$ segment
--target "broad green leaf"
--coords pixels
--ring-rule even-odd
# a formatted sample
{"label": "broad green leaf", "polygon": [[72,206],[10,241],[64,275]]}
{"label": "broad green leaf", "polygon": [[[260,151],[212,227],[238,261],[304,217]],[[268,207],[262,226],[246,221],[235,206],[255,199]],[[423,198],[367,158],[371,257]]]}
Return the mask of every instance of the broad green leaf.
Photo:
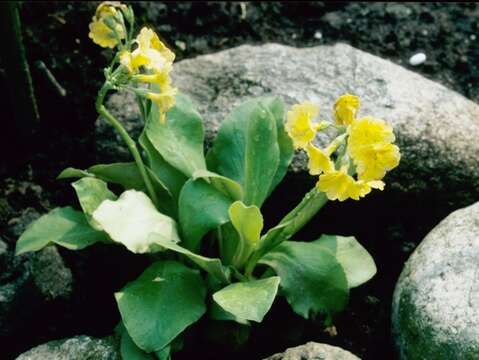
{"label": "broad green leaf", "polygon": [[214,258],[210,258],[199,255],[192,252],[164,238],[160,235],[155,233],[150,235],[151,239],[150,238],[151,242],[158,244],[165,248],[176,252],[184,255],[187,257],[201,268],[212,275],[216,278],[221,282],[225,283],[229,283],[229,275],[226,268],[222,264],[220,259]]}
{"label": "broad green leaf", "polygon": [[[137,165],[133,162],[123,163],[101,164],[95,165],[89,168],[88,172],[92,173],[97,177],[105,181],[121,185],[126,190],[134,189],[140,191],[147,192],[143,179],[138,169]],[[146,168],[155,189],[159,202],[159,210],[169,215],[174,215],[176,212],[176,204],[168,190],[151,170]]]}
{"label": "broad green leaf", "polygon": [[147,156],[147,163],[152,172],[154,173],[167,188],[175,199],[177,200],[182,187],[188,178],[185,175],[169,164],[154,147],[144,132],[143,132],[139,138],[139,142]]}
{"label": "broad green leaf", "polygon": [[258,207],[254,205],[248,206],[244,205],[241,201],[236,201],[229,207],[229,214],[231,221],[239,236],[239,244],[238,249],[235,249],[235,254],[232,262],[234,266],[240,269],[244,266],[244,264],[256,248],[260,239],[260,234],[263,227],[263,217]]}
{"label": "broad green leaf", "polygon": [[211,230],[229,221],[228,209],[232,200],[219,191],[202,179],[195,180],[189,179],[184,186],[180,194],[179,203],[179,217],[183,242],[183,246],[192,251],[198,252],[202,237]]}
{"label": "broad green leaf", "polygon": [[74,250],[82,249],[95,243],[101,241],[107,241],[108,237],[102,232],[95,230],[89,225],[85,216],[82,212],[77,211],[70,207],[65,207],[61,208],[56,208],[41,217],[29,225],[23,234],[21,235],[16,244],[16,255],[31,251],[37,251],[52,243]]}
{"label": "broad green leaf", "polygon": [[171,360],[171,347],[169,344],[162,349],[157,351],[155,351],[156,359],[161,360]]}
{"label": "broad green leaf", "polygon": [[322,313],[329,317],[340,311],[346,306],[349,294],[348,282],[342,267],[331,252],[320,245],[314,243],[285,241],[261,258],[260,263],[270,266],[281,277],[281,287],[287,300],[295,312],[307,319],[313,314]]}
{"label": "broad green leaf", "polygon": [[375,275],[377,270],[374,260],[364,247],[353,237],[346,237],[335,235],[322,235],[319,240],[312,242],[330,250],[335,256],[337,260],[342,266],[347,278],[350,289],[356,287],[368,281]]}
{"label": "broad green leaf", "polygon": [[193,105],[186,95],[179,94],[176,98],[176,104],[172,109],[168,111],[166,120],[163,124],[159,120],[157,106],[153,105],[148,119],[146,123],[145,130],[146,135],[154,147],[166,161],[188,177],[191,177],[196,170],[206,168],[203,149],[204,135],[202,120],[200,116],[193,107]]}
{"label": "broad green leaf", "polygon": [[87,169],[87,172],[93,174],[102,180],[112,183],[118,184],[125,188],[125,190],[134,189],[141,191],[145,189],[145,185],[136,165],[133,161],[126,163],[122,163],[102,164],[94,165]]}
{"label": "broad green leaf", "polygon": [[226,311],[232,314],[237,318],[261,322],[272,305],[277,292],[280,281],[279,277],[276,276],[265,279],[234,283],[213,294],[214,301]]}
{"label": "broad green leaf", "polygon": [[233,225],[242,238],[250,245],[254,247],[258,242],[260,238],[260,234],[263,227],[263,217],[258,207],[254,205],[247,206],[240,201],[236,201],[229,207],[229,215]]}
{"label": "broad green leaf", "polygon": [[129,360],[156,360],[155,355],[147,353],[140,348],[135,344],[126,330],[124,330],[121,335],[120,350],[122,359]]}
{"label": "broad green leaf", "polygon": [[94,176],[94,175],[85,170],[77,169],[75,168],[69,167],[65,169],[57,176],[57,179],[75,178],[90,177]]}
{"label": "broad green leaf", "polygon": [[287,133],[284,126],[285,115],[284,114],[284,105],[282,100],[277,97],[268,97],[263,99],[263,103],[272,113],[277,125],[277,138],[280,154],[280,159],[278,167],[271,184],[269,191],[270,194],[284,177],[290,164],[294,154],[294,149],[292,140]]}
{"label": "broad green leaf", "polygon": [[240,324],[245,325],[250,325],[250,321],[245,319],[239,318],[233,314],[229,312],[224,309],[214,301],[212,301],[208,310],[208,315],[210,319],[224,321],[234,321]]}
{"label": "broad green leaf", "polygon": [[209,171],[200,169],[196,171],[193,175],[193,179],[206,178],[210,180],[212,185],[218,190],[233,200],[243,200],[243,191],[240,185],[236,182],[228,178]]}
{"label": "broad green leaf", "polygon": [[162,247],[155,243],[149,235],[153,233],[159,233],[166,239],[172,242],[179,242],[180,240],[177,233],[176,222],[171,218],[159,212],[155,207],[151,200],[142,192],[134,190],[128,190],[121,194],[117,201],[106,200],[93,212],[92,217],[95,222],[105,231],[106,231],[113,241],[123,244],[132,252],[137,253],[153,252],[162,250]]}
{"label": "broad green leaf", "polygon": [[87,219],[92,227],[99,229],[97,224],[91,219],[92,214],[104,200],[116,200],[117,196],[109,190],[106,183],[99,179],[89,177],[85,177],[71,184],[74,188],[83,211],[85,214]]}
{"label": "broad green leaf", "polygon": [[116,299],[124,325],[134,342],[142,349],[147,352],[159,351],[169,344],[173,339],[201,317],[206,311],[205,301],[206,289],[202,278],[197,271],[191,269],[180,263],[172,261],[161,261],[153,264],[138,278],[128,284],[120,291],[114,294]]}
{"label": "broad green leaf", "polygon": [[243,202],[248,205],[257,205],[259,208],[269,193],[280,162],[280,152],[277,137],[277,127],[276,122],[270,110],[259,100],[247,101],[235,109],[227,119],[223,122],[218,134],[207,156],[208,168],[214,172],[229,178],[237,182],[241,185],[244,192]]}

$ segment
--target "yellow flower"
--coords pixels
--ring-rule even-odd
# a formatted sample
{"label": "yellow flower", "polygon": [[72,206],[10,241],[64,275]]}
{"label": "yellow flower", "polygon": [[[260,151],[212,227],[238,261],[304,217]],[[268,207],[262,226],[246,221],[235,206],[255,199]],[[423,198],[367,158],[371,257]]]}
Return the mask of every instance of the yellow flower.
{"label": "yellow flower", "polygon": [[324,174],[335,170],[334,164],[330,158],[330,153],[328,154],[327,150],[325,151],[316,147],[312,144],[310,142],[307,146],[306,150],[309,159],[308,162],[309,173],[312,175],[319,175],[324,172]]}
{"label": "yellow flower", "polygon": [[144,66],[145,68],[153,70],[156,72],[162,72],[164,67],[173,62],[176,55],[164,45],[153,30],[143,27],[135,40],[138,46],[131,54],[131,69],[137,70],[140,66]]}
{"label": "yellow flower", "polygon": [[154,92],[147,93],[146,97],[155,103],[159,107],[160,115],[160,122],[164,124],[166,117],[165,113],[175,105],[175,99],[177,92],[177,88],[172,87],[168,86],[164,88],[160,93],[152,93]]}
{"label": "yellow flower", "polygon": [[138,81],[148,83],[157,84],[161,89],[170,87],[171,83],[171,78],[170,80],[169,74],[172,68],[171,63],[167,63],[164,67],[161,72],[156,72],[152,74],[140,74],[135,76],[134,79]]}
{"label": "yellow flower", "polygon": [[[116,2],[102,2],[97,8],[95,15],[92,19],[92,21],[89,25],[89,36],[93,41],[95,43],[103,47],[113,48],[126,36],[124,27],[120,23],[116,22],[115,18],[117,15],[117,11],[114,7],[119,7],[126,6]],[[106,23],[114,24],[114,29],[110,28]]]}
{"label": "yellow flower", "polygon": [[334,106],[334,110],[335,120],[337,124],[342,125],[350,125],[354,120],[356,116],[357,111],[360,105],[360,102],[358,97],[350,94],[346,94],[339,97]]}
{"label": "yellow flower", "polygon": [[400,155],[399,148],[391,143],[396,139],[393,133],[393,129],[382,120],[371,117],[364,117],[353,122],[348,130],[349,135],[348,144],[348,153],[356,166],[358,178],[366,181],[382,179],[388,171],[398,166],[400,159]]}
{"label": "yellow flower", "polygon": [[349,198],[357,200],[367,195],[374,188],[382,190],[384,189],[384,183],[381,181],[370,181],[366,182],[361,180],[357,181],[351,176],[347,172],[346,168],[344,168],[327,173],[320,176],[316,186],[317,186],[320,191],[325,192],[329,200],[336,200],[343,201]]}
{"label": "yellow flower", "polygon": [[302,148],[306,148],[309,142],[310,142],[314,139],[317,129],[311,124],[311,120],[318,115],[320,108],[308,101],[304,102],[299,104],[293,105],[292,110],[287,113],[287,120],[285,126],[286,130],[293,141],[294,147],[297,149]]}

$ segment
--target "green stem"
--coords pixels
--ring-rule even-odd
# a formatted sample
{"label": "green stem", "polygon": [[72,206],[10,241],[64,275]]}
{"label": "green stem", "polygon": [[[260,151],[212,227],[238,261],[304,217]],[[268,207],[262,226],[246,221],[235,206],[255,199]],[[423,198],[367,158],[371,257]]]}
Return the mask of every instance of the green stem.
{"label": "green stem", "polygon": [[145,185],[148,193],[155,206],[158,206],[158,199],[150,178],[147,172],[144,164],[135,142],[132,139],[124,128],[113,115],[110,114],[103,104],[104,97],[110,88],[108,82],[100,89],[97,99],[96,106],[98,113],[106,119],[118,132],[123,139],[127,146],[134,159]]}
{"label": "green stem", "polygon": [[284,226],[278,231],[270,232],[263,238],[259,249],[254,252],[246,266],[245,275],[250,278],[257,263],[263,256],[281,243],[289,239],[308,223],[327,202],[328,200],[325,194],[321,192],[315,187],[307,193],[299,204],[289,213],[282,219],[276,227]]}

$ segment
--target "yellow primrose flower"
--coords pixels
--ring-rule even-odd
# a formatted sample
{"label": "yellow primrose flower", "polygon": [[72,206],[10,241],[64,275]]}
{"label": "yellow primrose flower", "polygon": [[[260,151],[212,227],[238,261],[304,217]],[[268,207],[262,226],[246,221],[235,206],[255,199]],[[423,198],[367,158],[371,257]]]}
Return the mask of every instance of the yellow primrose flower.
{"label": "yellow primrose flower", "polygon": [[292,110],[287,112],[287,120],[285,126],[286,130],[293,141],[294,147],[297,149],[302,148],[306,148],[309,142],[310,142],[314,139],[317,129],[311,124],[311,120],[319,114],[319,107],[308,101],[302,103],[293,105]]}
{"label": "yellow primrose flower", "polygon": [[311,142],[307,146],[306,151],[308,155],[308,167],[310,175],[319,175],[324,172],[325,173],[331,172],[335,170],[334,164],[330,158],[331,154],[326,151],[316,147]]}
{"label": "yellow primrose flower", "polygon": [[161,72],[156,72],[152,74],[139,74],[134,77],[135,80],[142,82],[150,83],[159,85],[160,89],[166,88],[170,87],[171,83],[171,78],[170,80],[169,74],[172,68],[171,63],[167,63],[164,67]]}
{"label": "yellow primrose flower", "polygon": [[[89,36],[93,41],[95,43],[103,47],[113,48],[126,36],[124,27],[120,24],[116,22],[115,17],[117,14],[116,6],[126,6],[116,2],[104,2],[99,5],[93,18],[91,23],[89,25]],[[106,23],[106,19],[110,19],[113,24],[115,24],[115,30],[111,29]]]}
{"label": "yellow primrose flower", "polygon": [[381,181],[370,181],[366,182],[361,180],[357,181],[351,176],[347,172],[346,168],[344,167],[339,170],[335,170],[331,172],[323,174],[319,177],[319,180],[316,185],[320,191],[325,192],[329,200],[336,200],[343,201],[349,198],[356,200],[358,200],[370,193],[372,188],[383,190],[385,184]]}
{"label": "yellow primrose flower", "polygon": [[348,144],[348,153],[356,166],[358,178],[366,181],[382,179],[388,171],[398,166],[400,159],[400,152],[397,146],[392,144],[395,139],[392,127],[386,124],[383,120],[370,117],[364,117],[353,122],[348,130],[349,135]]}
{"label": "yellow primrose flower", "polygon": [[164,124],[166,117],[166,112],[175,105],[175,99],[177,92],[177,88],[169,86],[165,88],[159,93],[147,93],[146,97],[154,102],[159,107],[160,113],[160,122]]}
{"label": "yellow primrose flower", "polygon": [[334,106],[334,114],[336,123],[340,125],[350,125],[354,120],[356,116],[357,111],[360,105],[360,102],[358,97],[350,94],[346,94],[339,97]]}
{"label": "yellow primrose flower", "polygon": [[159,72],[161,72],[166,65],[173,62],[176,55],[162,43],[156,33],[152,30],[145,27],[141,29],[141,30],[135,41],[139,46],[132,52],[131,67],[136,70],[141,66]]}

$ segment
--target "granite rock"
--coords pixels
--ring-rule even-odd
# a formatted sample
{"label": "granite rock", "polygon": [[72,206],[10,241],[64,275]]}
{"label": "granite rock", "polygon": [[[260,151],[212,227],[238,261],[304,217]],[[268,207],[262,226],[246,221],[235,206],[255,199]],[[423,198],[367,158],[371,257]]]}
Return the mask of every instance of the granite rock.
{"label": "granite rock", "polygon": [[348,351],[341,349],[341,348],[325,344],[309,342],[304,345],[288,349],[283,353],[275,354],[263,360],[359,360],[359,358]]}
{"label": "granite rock", "polygon": [[[402,154],[401,164],[387,179],[390,188],[411,194],[428,196],[457,207],[472,203],[479,194],[479,180],[478,165],[479,142],[475,140],[479,131],[479,106],[453,91],[391,62],[343,44],[305,48],[295,48],[277,44],[266,44],[258,46],[245,45],[219,52],[181,61],[175,64],[173,75],[175,85],[192,98],[204,120],[207,145],[213,139],[223,119],[233,108],[249,98],[265,95],[276,95],[281,97],[288,106],[304,100],[309,100],[321,105],[321,118],[331,118],[332,105],[339,95],[349,92],[360,96],[362,103],[359,115],[371,115],[385,119],[393,125]],[[120,92],[109,97],[108,107],[126,126],[133,135],[138,135],[142,127],[134,96]],[[105,160],[114,161],[130,158],[120,139],[104,121],[99,121],[97,127],[98,150]],[[305,173],[306,161],[304,154],[298,152],[290,170],[294,173]],[[324,143],[324,139],[318,138],[319,145]]]}
{"label": "granite rock", "polygon": [[427,235],[408,260],[397,283],[393,299],[392,321],[394,337],[401,359],[415,360],[438,359],[479,359],[479,353],[479,202],[452,213],[441,222]]}

